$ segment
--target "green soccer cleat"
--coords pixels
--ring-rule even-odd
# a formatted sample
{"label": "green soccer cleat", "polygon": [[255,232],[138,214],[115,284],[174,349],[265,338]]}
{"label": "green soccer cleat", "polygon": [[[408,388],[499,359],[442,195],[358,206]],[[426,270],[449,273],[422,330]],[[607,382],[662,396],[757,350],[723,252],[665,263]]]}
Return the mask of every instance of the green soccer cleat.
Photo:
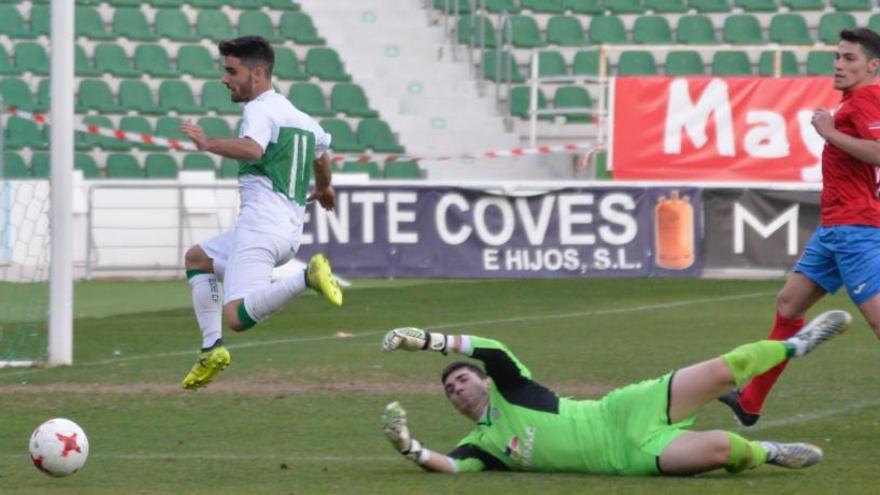
{"label": "green soccer cleat", "polygon": [[769,464],[791,469],[800,469],[812,466],[820,462],[823,457],[823,451],[818,447],[808,443],[790,443],[768,442],[761,442],[769,452],[767,463]]}
{"label": "green soccer cleat", "polygon": [[314,255],[308,263],[307,272],[308,285],[320,293],[332,304],[339,307],[343,306],[343,294],[338,282],[331,272],[330,262],[324,254],[319,253]]}
{"label": "green soccer cleat", "polygon": [[229,351],[223,346],[219,346],[200,352],[199,359],[181,383],[184,389],[194,390],[206,386],[224,369],[230,364],[231,358]]}

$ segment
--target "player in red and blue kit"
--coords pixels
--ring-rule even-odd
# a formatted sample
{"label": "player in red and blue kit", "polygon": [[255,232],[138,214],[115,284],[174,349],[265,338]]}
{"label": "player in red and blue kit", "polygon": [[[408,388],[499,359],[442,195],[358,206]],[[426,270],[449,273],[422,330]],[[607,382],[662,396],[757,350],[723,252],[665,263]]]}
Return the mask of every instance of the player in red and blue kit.
{"label": "player in red and blue kit", "polygon": [[[769,338],[779,340],[791,337],[804,325],[804,316],[808,309],[827,293],[833,293],[844,285],[850,298],[858,307],[876,334],[880,336],[880,176],[880,90],[874,79],[880,65],[880,35],[866,28],[841,31],[834,67],[834,88],[843,92],[841,101],[833,115],[826,109],[817,110],[812,119],[813,126],[826,142],[822,156],[823,189],[820,196],[821,224],[814,233],[776,300],[776,321]],[[741,423],[749,427],[758,420],[763,403],[787,363],[783,363],[769,371],[752,379],[745,387],[722,396],[720,400],[732,408]]]}

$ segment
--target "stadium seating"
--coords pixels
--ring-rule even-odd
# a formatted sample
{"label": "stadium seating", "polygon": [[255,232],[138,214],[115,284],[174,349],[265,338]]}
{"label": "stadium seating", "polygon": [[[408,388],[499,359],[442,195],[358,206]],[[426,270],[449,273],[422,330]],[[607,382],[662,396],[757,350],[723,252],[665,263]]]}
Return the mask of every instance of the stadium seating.
{"label": "stadium seating", "polygon": [[31,170],[20,156],[18,153],[7,151],[4,154],[4,161],[3,178],[10,179],[20,179],[32,177]]}
{"label": "stadium seating", "polygon": [[658,15],[647,15],[638,17],[635,22],[633,32],[633,42],[640,44],[670,44],[674,43],[671,28],[669,22],[666,17]]}
{"label": "stadium seating", "polygon": [[331,116],[336,114],[328,107],[320,86],[307,82],[299,82],[293,84],[290,89],[289,98],[295,106],[309,115],[320,116]]}
{"label": "stadium seating", "polygon": [[564,76],[569,74],[564,57],[559,51],[541,51],[538,56],[538,72],[540,77]]}
{"label": "stadium seating", "polygon": [[734,76],[753,75],[753,70],[747,54],[741,51],[719,51],[714,54],[712,62],[712,74],[720,76]]}
{"label": "stadium seating", "polygon": [[106,166],[106,176],[110,179],[121,179],[144,178],[144,171],[140,166],[137,160],[133,155],[126,153],[113,153],[108,156]]}
{"label": "stadium seating", "polygon": [[[531,98],[530,95],[531,91],[531,87],[527,86],[519,86],[511,89],[510,97],[510,111],[512,115],[524,119],[530,119],[529,115]],[[537,98],[538,104],[537,106],[539,110],[547,109],[547,101],[543,90],[539,88]],[[541,120],[552,120],[552,116],[541,116]]]}
{"label": "stadium seating", "polygon": [[145,163],[144,170],[145,174],[148,179],[172,179],[177,178],[179,168],[173,157],[165,153],[155,153],[147,156]]}
{"label": "stadium seating", "polygon": [[[558,109],[585,108],[593,108],[593,103],[590,94],[587,89],[581,86],[563,86],[556,89],[554,96],[554,106]],[[567,123],[581,123],[590,122],[592,118],[589,113],[565,113],[564,118]]]}
{"label": "stadium seating", "polygon": [[665,65],[667,75],[674,76],[703,75],[704,71],[703,61],[699,53],[692,51],[674,51],[668,53]]}
{"label": "stadium seating", "polygon": [[623,76],[653,75],[657,74],[657,67],[653,56],[650,52],[644,51],[628,51],[621,54],[618,64],[618,75]]}
{"label": "stadium seating", "polygon": [[359,85],[351,83],[338,83],[333,86],[330,100],[332,110],[337,113],[345,114],[351,117],[358,117],[369,118],[378,116],[378,112],[370,108],[365,92]]}
{"label": "stadium seating", "polygon": [[423,176],[420,168],[416,162],[408,161],[393,161],[385,164],[383,172],[386,179],[419,179]]}
{"label": "stadium seating", "polygon": [[[781,56],[780,75],[785,76],[795,76],[800,74],[799,66],[794,53],[790,51],[782,51]],[[763,76],[774,76],[774,68],[775,52],[771,51],[765,51],[760,54],[758,65],[758,73]]]}

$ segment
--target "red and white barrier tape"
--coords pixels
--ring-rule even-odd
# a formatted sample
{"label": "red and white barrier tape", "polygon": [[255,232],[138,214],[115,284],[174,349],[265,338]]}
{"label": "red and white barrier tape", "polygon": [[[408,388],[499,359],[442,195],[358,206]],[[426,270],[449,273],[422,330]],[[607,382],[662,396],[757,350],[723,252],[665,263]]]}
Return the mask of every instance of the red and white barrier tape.
{"label": "red and white barrier tape", "polygon": [[[592,143],[576,143],[571,144],[540,146],[532,148],[517,148],[506,150],[493,150],[480,153],[466,154],[455,156],[438,156],[434,157],[401,155],[388,155],[384,157],[384,163],[388,163],[404,161],[438,161],[504,158],[557,153],[583,153],[588,156],[599,149],[597,145]],[[114,138],[118,140],[165,147],[177,150],[190,151],[198,151],[194,144],[188,141],[181,141],[94,125],[78,123],[74,126],[75,130],[89,134]],[[33,113],[9,107],[6,112],[12,115],[31,120],[42,125],[48,124],[45,114],[37,112]],[[364,163],[379,160],[375,155],[334,155],[330,161],[336,163],[353,162]]]}
{"label": "red and white barrier tape", "polygon": [[[186,141],[181,141],[154,136],[147,134],[135,133],[91,124],[75,123],[74,128],[77,131],[93,135],[98,135],[117,139],[118,140],[165,147],[177,150],[194,151],[198,151],[193,143]],[[45,114],[37,112],[33,113],[17,109],[13,107],[9,107],[6,112],[12,115],[31,120],[40,124],[45,125],[49,124]]]}

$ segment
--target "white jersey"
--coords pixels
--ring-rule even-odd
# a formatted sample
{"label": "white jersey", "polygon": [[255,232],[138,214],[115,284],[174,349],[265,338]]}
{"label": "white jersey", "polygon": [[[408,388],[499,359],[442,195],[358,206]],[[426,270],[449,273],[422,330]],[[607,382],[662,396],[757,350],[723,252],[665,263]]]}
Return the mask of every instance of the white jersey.
{"label": "white jersey", "polygon": [[299,237],[302,231],[306,198],[314,160],[320,157],[329,150],[331,138],[314,119],[296,108],[288,99],[273,90],[268,90],[245,105],[239,137],[252,139],[263,149],[263,156],[255,161],[240,161],[239,182],[241,210],[235,227],[247,230]]}

